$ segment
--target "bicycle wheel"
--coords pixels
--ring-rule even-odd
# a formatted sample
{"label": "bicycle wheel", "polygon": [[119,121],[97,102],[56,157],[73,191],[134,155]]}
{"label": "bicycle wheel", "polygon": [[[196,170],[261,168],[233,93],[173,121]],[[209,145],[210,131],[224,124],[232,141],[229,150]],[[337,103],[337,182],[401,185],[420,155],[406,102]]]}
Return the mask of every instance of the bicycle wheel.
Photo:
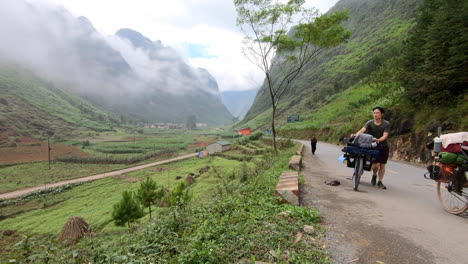
{"label": "bicycle wheel", "polygon": [[468,186],[465,185],[460,192],[455,191],[453,187],[453,183],[454,182],[450,181],[446,183],[438,182],[437,187],[437,192],[439,200],[445,210],[450,213],[456,215],[460,214],[464,212],[468,209]]}
{"label": "bicycle wheel", "polygon": [[354,181],[354,190],[357,191],[360,182],[360,178],[363,172],[363,160],[361,157],[357,157],[355,161],[355,165],[353,177]]}

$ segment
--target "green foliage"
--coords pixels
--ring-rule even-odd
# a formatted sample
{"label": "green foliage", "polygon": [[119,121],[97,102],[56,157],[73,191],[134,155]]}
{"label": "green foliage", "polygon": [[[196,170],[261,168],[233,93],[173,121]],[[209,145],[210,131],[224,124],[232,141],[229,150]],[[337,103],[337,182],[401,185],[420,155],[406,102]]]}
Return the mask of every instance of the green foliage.
{"label": "green foliage", "polygon": [[210,155],[214,156],[218,156],[227,159],[241,161],[249,161],[254,157],[248,156],[243,155],[241,156],[236,156],[223,153],[215,153]]}
{"label": "green foliage", "polygon": [[242,137],[237,139],[236,142],[240,144],[241,145],[245,145],[249,143],[250,142],[250,138],[248,136],[244,136]]}
{"label": "green foliage", "polygon": [[239,172],[240,176],[240,182],[246,182],[248,179],[250,175],[248,166],[246,162],[242,162]]}
{"label": "green foliage", "polygon": [[148,207],[149,209],[149,213],[151,219],[151,205],[156,204],[164,195],[164,189],[160,186],[157,185],[156,182],[151,179],[152,178],[147,177],[145,181],[140,184],[140,188],[137,190],[136,197],[144,207]]}
{"label": "green foliage", "polygon": [[174,206],[183,208],[187,206],[190,201],[192,197],[189,190],[186,185],[185,182],[179,182],[172,191],[165,196],[163,200],[166,206],[170,207],[174,207]]}
{"label": "green foliage", "polygon": [[259,131],[257,132],[255,132],[249,136],[249,140],[258,140],[262,135],[263,137],[263,133]]}
{"label": "green foliage", "polygon": [[135,198],[133,193],[129,191],[123,191],[121,200],[118,203],[114,205],[112,214],[112,218],[117,226],[123,226],[127,223],[130,228],[130,223],[134,222],[140,218],[144,216],[143,210],[137,202]]}
{"label": "green foliage", "polygon": [[462,102],[467,92],[468,77],[467,73],[468,63],[468,37],[467,22],[468,4],[463,0],[446,1],[442,0],[424,0],[418,10],[416,25],[410,32],[404,50],[402,76],[410,98],[415,105],[419,105],[428,103],[434,105],[454,105],[454,102]]}
{"label": "green foliage", "polygon": [[90,144],[89,140],[87,140],[83,142],[82,145],[82,149],[84,149],[89,146],[90,146]]}
{"label": "green foliage", "polygon": [[163,150],[151,152],[137,156],[131,157],[96,157],[98,156],[91,157],[69,156],[60,156],[56,158],[57,161],[69,163],[92,164],[131,164],[143,161],[153,157],[160,154],[169,153],[177,151],[177,149],[172,149],[168,148]]}

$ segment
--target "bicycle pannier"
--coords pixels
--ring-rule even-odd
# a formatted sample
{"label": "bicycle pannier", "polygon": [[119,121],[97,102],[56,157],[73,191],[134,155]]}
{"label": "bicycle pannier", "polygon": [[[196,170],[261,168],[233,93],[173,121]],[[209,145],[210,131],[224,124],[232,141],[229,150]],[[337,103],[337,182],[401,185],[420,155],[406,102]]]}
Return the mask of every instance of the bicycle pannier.
{"label": "bicycle pannier", "polygon": [[458,155],[454,153],[445,152],[441,152],[440,154],[439,152],[439,161],[444,164],[455,164],[457,160]]}
{"label": "bicycle pannier", "polygon": [[423,176],[428,179],[437,180],[441,178],[441,167],[436,165],[429,165],[427,168],[428,172]]}
{"label": "bicycle pannier", "polygon": [[452,179],[455,174],[455,169],[452,165],[444,164],[440,164],[440,166],[438,165],[429,165],[427,168],[428,172],[425,174],[425,178],[434,180],[438,182],[448,182]]}

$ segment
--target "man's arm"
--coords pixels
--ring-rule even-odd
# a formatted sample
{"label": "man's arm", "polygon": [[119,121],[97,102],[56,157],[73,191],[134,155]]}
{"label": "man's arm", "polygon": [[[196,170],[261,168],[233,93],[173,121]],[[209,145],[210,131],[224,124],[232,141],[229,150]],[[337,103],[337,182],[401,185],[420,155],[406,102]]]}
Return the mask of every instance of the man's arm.
{"label": "man's arm", "polygon": [[355,134],[351,134],[351,136],[349,137],[353,138],[358,135],[361,134],[365,133],[367,129],[365,128],[367,127],[364,127],[362,128],[357,132]]}
{"label": "man's arm", "polygon": [[388,136],[389,138],[389,134],[388,132],[384,132],[382,137],[376,140],[377,143],[380,143],[386,140],[387,140]]}

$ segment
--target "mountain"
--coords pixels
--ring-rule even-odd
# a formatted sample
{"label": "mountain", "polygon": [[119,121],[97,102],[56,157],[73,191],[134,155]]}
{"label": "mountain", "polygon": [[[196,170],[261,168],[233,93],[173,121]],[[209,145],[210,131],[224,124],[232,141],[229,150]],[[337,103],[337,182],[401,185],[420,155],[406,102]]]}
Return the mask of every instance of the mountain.
{"label": "mountain", "polygon": [[[291,85],[289,90],[285,94],[283,100],[284,104],[279,108],[282,115],[287,115],[286,111],[299,104],[304,107],[300,112],[309,112],[314,110],[326,101],[329,96],[342,92],[357,83],[379,67],[387,59],[394,57],[398,54],[398,47],[412,23],[419,0],[341,0],[327,13],[331,13],[341,10],[349,10],[349,19],[343,23],[346,29],[352,32],[352,37],[347,43],[335,48],[330,49],[316,57],[305,68]],[[252,107],[246,115],[245,121],[251,120],[270,108],[269,96],[266,86],[262,86]]]}
{"label": "mountain", "polygon": [[253,90],[241,91],[227,91],[221,93],[222,99],[227,108],[233,116],[240,118],[238,119],[243,119],[245,115],[252,105],[256,95],[259,89],[251,89]]}
{"label": "mountain", "polygon": [[[161,41],[152,41],[140,33],[130,29],[120,29],[115,33],[118,38],[130,44],[136,51],[145,55],[145,61],[141,61],[133,68],[139,78],[143,82],[144,92],[132,96],[132,100],[137,108],[127,105],[131,113],[137,113],[145,119],[155,122],[184,122],[188,116],[195,114],[198,121],[213,124],[227,124],[231,122],[232,116],[222,102],[217,83],[213,76],[204,68],[191,68],[172,48],[164,46]],[[129,61],[135,59],[132,49],[132,53],[122,52],[123,56]]]}
{"label": "mountain", "polygon": [[[184,123],[189,115],[196,115],[198,121],[214,125],[227,124],[232,122],[232,116],[223,104],[216,81],[207,70],[194,68],[186,63],[174,49],[163,45],[161,41],[152,41],[138,32],[130,29],[121,29],[113,36],[106,36],[98,32],[86,17],[73,17],[67,10],[33,2],[4,0],[0,13],[0,36],[6,36],[0,44],[0,61],[4,67],[15,69],[17,64],[24,70],[23,75],[17,79],[30,78],[46,83],[51,82],[71,94],[126,123],[150,123],[161,122]],[[33,76],[24,76],[28,71]]]}

